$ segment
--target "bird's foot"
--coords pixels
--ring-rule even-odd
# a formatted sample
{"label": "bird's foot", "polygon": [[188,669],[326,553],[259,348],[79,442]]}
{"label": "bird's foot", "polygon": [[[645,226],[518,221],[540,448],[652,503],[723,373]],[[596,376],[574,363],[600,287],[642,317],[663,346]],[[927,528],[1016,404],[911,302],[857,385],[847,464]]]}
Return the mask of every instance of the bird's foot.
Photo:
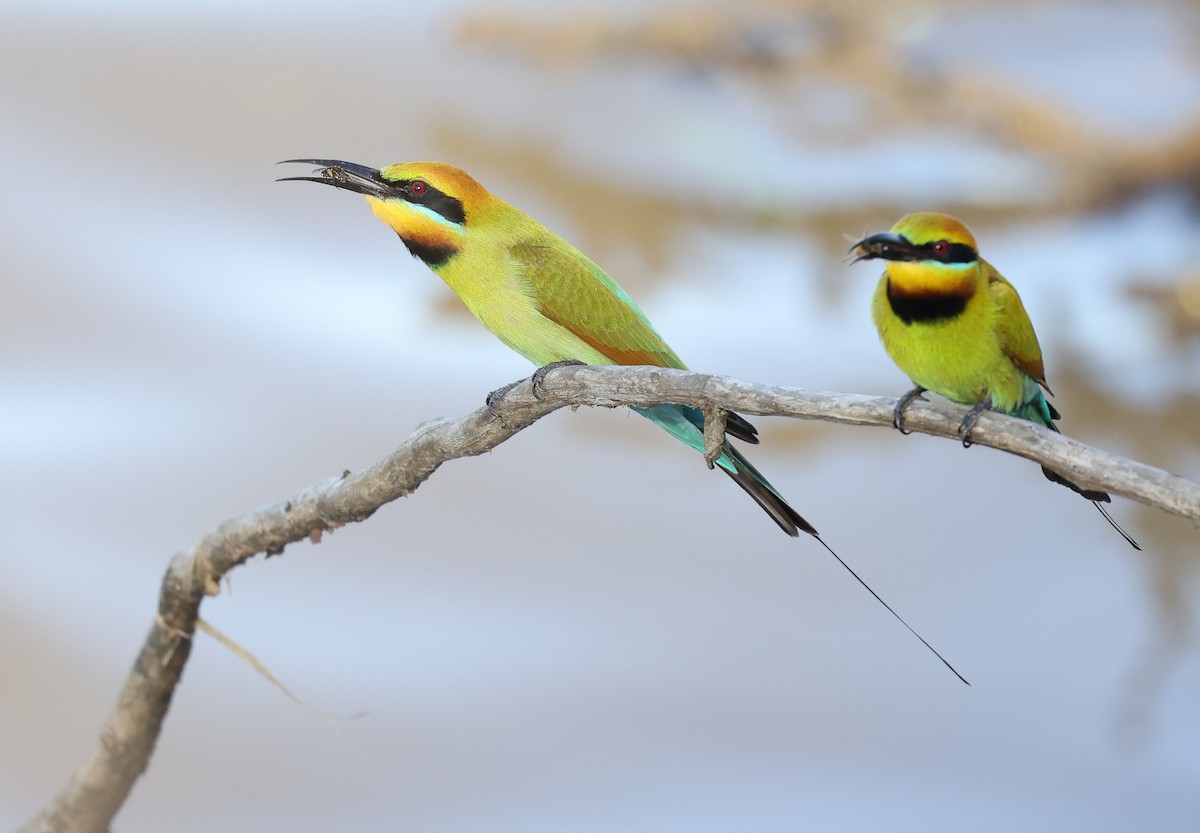
{"label": "bird's foot", "polygon": [[489,392],[485,399],[485,405],[490,415],[498,420],[501,416],[496,409],[495,405],[499,401],[513,389],[524,382],[524,378],[508,384]]}
{"label": "bird's foot", "polygon": [[903,428],[903,414],[907,407],[915,400],[919,399],[924,401],[923,394],[926,392],[927,388],[917,385],[900,398],[893,410],[893,426],[903,434],[906,435],[913,433]]}
{"label": "bird's foot", "polygon": [[533,374],[531,378],[531,383],[532,393],[535,398],[540,398],[540,392],[543,385],[546,374],[556,368],[583,365],[587,363],[573,359],[569,359],[560,361],[552,362],[544,366],[538,368]]}
{"label": "bird's foot", "polygon": [[963,447],[968,448],[973,444],[970,438],[970,435],[980,414],[985,411],[992,409],[993,401],[990,393],[982,400],[974,405],[967,413],[964,417],[959,426],[958,433],[962,439]]}

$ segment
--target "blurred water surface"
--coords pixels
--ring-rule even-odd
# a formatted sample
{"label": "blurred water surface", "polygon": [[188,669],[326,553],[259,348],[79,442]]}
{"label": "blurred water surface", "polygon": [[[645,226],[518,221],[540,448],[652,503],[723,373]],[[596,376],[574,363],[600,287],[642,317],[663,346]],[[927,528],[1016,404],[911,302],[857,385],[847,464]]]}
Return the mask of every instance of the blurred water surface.
{"label": "blurred water surface", "polygon": [[[485,4],[151,4],[0,6],[0,138],[6,164],[0,211],[0,369],[4,526],[0,578],[0,825],[13,829],[53,795],[92,744],[150,621],[166,560],[225,519],[387,454],[421,421],[475,409],[487,391],[529,372],[349,195],[275,179],[277,159],[319,155],[374,164],[425,158],[455,163],[580,246],[628,288],[679,353],[696,369],[823,389],[900,394],[908,385],[879,348],[867,312],[875,265],[845,268],[845,237],[886,228],[905,210],[952,209],[971,224],[986,256],[1017,284],[1038,328],[1067,433],[1193,478],[1200,476],[1200,330],[1195,182],[1126,178],[1126,191],[1094,192],[1056,143],[891,114],[850,76],[786,70],[822,33],[809,24],[821,3],[650,6],[522,3],[499,14]],[[1191,525],[1118,499],[1112,511],[1147,548],[1135,554],[1086,505],[1019,459],[916,436],[767,419],[752,458],[840,552],[975,684],[963,688],[812,542],[785,540],[748,500],[660,431],[624,411],[558,413],[485,457],[450,464],[417,492],[363,523],[240,569],[203,615],[252,651],[321,715],[297,706],[212,640],[200,637],[151,766],[118,819],[120,829],[532,831],[861,830],[1190,830],[1200,809],[1195,618],[1200,541]],[[1181,3],[928,4],[905,15],[865,2],[830,16],[893,33],[913,72],[995,77],[1125,143],[1186,130],[1200,109],[1195,10]],[[727,13],[729,53],[701,45]]]}

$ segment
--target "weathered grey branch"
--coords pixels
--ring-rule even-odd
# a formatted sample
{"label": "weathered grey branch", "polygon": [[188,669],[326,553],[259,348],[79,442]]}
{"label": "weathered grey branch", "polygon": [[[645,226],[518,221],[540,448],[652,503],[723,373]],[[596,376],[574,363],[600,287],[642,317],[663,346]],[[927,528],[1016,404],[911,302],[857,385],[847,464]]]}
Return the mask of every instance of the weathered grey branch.
{"label": "weathered grey branch", "polygon": [[[421,425],[392,455],[365,471],[343,475],[305,489],[288,500],[227,521],[201,540],[190,553],[174,556],[165,574],[155,620],[94,751],[53,801],[21,833],[104,833],[148,763],[189,652],[203,597],[218,592],[221,577],[258,553],[278,554],[289,544],[304,539],[318,540],[323,531],[366,519],[384,504],[413,492],[446,461],[487,452],[544,416],[564,406],[650,406],[667,402],[756,415],[774,415],[858,425],[891,426],[893,398],[817,392],[758,384],[708,374],[644,367],[563,367],[548,373],[539,399],[533,397],[529,383],[516,384],[493,401],[494,413],[485,407],[461,418],[438,420]],[[1081,486],[1101,489],[1200,522],[1200,484],[1086,445],[1023,421],[989,413],[981,416],[972,437],[977,444],[1016,453],[1061,472]],[[957,427],[966,409],[957,406],[916,402],[906,414],[906,429],[957,440]]]}

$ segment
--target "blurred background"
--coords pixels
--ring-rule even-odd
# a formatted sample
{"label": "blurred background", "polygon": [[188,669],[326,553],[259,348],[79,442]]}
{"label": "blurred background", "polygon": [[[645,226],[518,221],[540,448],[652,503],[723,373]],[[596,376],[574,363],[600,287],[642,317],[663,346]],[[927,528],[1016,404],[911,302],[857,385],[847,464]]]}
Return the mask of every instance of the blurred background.
{"label": "blurred background", "polygon": [[[914,210],[948,210],[971,225],[987,258],[1017,284],[1038,330],[1067,434],[1195,479],[1200,468],[1200,16],[1194,3],[829,0],[652,3],[472,2],[29,2],[0,5],[0,138],[5,165],[0,244],[0,460],[0,827],[13,830],[49,800],[92,746],[152,618],[165,564],[222,521],[389,454],[421,421],[473,411],[489,391],[531,370],[468,316],[451,293],[349,194],[276,179],[278,159],[316,155],[375,165],[426,158],[454,163],[579,246],[623,284],[691,367],[768,383],[897,396],[910,386],[880,348],[867,312],[878,265],[847,266],[847,243]],[[658,429],[625,411],[558,412],[487,456],[448,464],[418,491],[368,520],[239,569],[202,615],[255,654],[309,707],[300,706],[201,633],[150,768],[117,820],[117,830],[386,831],[1193,830],[1200,803],[1200,668],[1196,650],[1200,536],[1190,524],[1117,498],[1111,511],[1146,547],[1134,553],[1087,504],[1015,456],[891,431],[762,418],[753,460],[865,578],[974,683],[964,688],[811,540],[790,541],[738,490]]]}

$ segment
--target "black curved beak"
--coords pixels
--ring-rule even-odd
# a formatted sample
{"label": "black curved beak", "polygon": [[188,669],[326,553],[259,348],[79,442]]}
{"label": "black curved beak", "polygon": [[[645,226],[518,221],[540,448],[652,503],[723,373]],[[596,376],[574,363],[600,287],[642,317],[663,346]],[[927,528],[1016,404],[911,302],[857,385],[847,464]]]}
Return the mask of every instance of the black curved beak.
{"label": "black curved beak", "polygon": [[918,251],[908,239],[901,235],[890,232],[885,232],[872,235],[857,242],[850,248],[849,253],[857,255],[851,264],[866,260],[878,258],[896,261],[913,261],[923,259],[927,256]]}
{"label": "black curved beak", "polygon": [[283,161],[278,164],[300,163],[318,166],[317,176],[282,177],[276,181],[309,181],[330,185],[337,188],[379,198],[384,198],[392,194],[394,186],[382,178],[378,169],[345,161],[324,159],[292,159]]}

